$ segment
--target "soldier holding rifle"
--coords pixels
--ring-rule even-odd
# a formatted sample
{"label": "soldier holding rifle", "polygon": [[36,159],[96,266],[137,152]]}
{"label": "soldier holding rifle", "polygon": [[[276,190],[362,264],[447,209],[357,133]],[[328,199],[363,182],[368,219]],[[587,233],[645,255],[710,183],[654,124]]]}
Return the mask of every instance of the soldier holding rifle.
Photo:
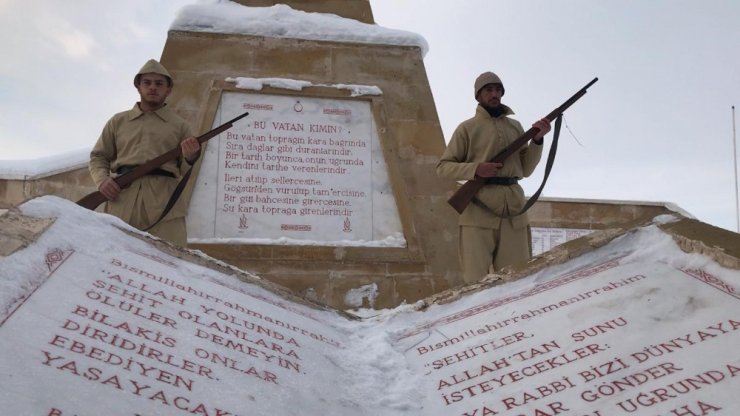
{"label": "soldier holding rifle", "polygon": [[459,254],[464,282],[472,283],[487,275],[491,266],[496,270],[508,265],[526,261],[531,255],[527,213],[513,217],[502,218],[520,211],[525,203],[524,193],[517,181],[532,174],[542,155],[543,136],[551,129],[550,120],[543,118],[532,125],[538,129],[531,141],[501,163],[490,161],[500,152],[524,133],[521,123],[510,117],[514,112],[500,101],[505,91],[501,79],[493,72],[484,72],[474,82],[474,91],[478,106],[474,117],[463,122],[458,126],[436,168],[439,177],[457,180],[472,180],[476,178],[485,178],[485,185],[477,193],[473,202],[466,207],[459,219]]}
{"label": "soldier holding rifle", "polygon": [[[166,69],[156,60],[148,60],[134,78],[134,84],[140,96],[140,100],[132,109],[114,115],[106,124],[91,153],[89,171],[100,192],[107,199],[105,212],[116,216],[138,229],[145,229],[156,223],[148,232],[180,246],[186,246],[185,209],[176,206],[161,221],[156,222],[177,185],[179,177],[187,171],[200,155],[200,143],[192,134],[188,123],[167,106],[165,102],[173,87],[172,78]],[[129,187],[122,189],[113,179],[179,145],[183,154],[133,182]]]}

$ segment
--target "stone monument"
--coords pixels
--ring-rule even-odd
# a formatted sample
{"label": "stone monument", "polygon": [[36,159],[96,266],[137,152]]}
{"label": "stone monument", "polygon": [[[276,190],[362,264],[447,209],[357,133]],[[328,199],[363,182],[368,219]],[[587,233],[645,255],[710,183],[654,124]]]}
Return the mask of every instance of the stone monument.
{"label": "stone monument", "polygon": [[169,102],[203,132],[245,112],[250,114],[227,132],[208,142],[182,203],[189,204],[189,246],[323,302],[343,308],[348,291],[370,286],[378,295],[373,306],[382,308],[416,300],[460,283],[457,255],[457,224],[445,202],[453,184],[437,180],[434,169],[445,144],[423,62],[426,43],[416,35],[375,26],[368,1],[246,1],[187,6],[173,23],[161,59],[178,83]]}

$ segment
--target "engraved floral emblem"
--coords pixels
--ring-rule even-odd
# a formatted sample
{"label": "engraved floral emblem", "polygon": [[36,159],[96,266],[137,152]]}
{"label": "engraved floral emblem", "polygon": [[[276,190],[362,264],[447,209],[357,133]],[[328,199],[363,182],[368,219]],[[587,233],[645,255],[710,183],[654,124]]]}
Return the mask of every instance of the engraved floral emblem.
{"label": "engraved floral emblem", "polygon": [[351,222],[349,218],[347,216],[344,221],[344,225],[343,230],[344,232],[348,233],[352,231]]}

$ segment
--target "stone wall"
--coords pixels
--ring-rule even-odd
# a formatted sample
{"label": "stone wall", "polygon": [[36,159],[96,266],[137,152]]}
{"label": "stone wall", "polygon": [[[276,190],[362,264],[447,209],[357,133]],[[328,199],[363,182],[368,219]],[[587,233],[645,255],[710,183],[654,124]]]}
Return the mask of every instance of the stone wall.
{"label": "stone wall", "polygon": [[671,207],[670,204],[657,202],[621,201],[557,198],[540,198],[528,212],[531,227],[602,230],[644,218],[652,218],[658,215],[667,214],[680,214],[688,217],[690,215],[675,207]]}
{"label": "stone wall", "polygon": [[0,206],[16,206],[29,199],[45,195],[53,195],[74,201],[78,200],[88,194],[97,190],[94,184],[86,166],[81,168],[72,167],[68,170],[51,174],[16,179],[0,178]]}
{"label": "stone wall", "polygon": [[[372,284],[378,285],[375,307],[385,308],[429,296],[455,286],[439,276],[419,276],[418,264],[405,262],[402,256],[396,261],[388,260],[398,255],[397,249],[376,249],[369,251],[354,247],[314,247],[236,246],[194,247],[207,252],[214,257],[235,265],[288,288],[297,293],[340,308],[345,307],[344,296],[349,290]],[[541,198],[529,211],[532,227],[601,230],[618,228],[641,222],[662,214],[688,215],[666,203],[552,198]],[[26,200],[43,195],[55,195],[75,201],[94,189],[86,168],[77,168],[65,172],[28,179],[0,179],[0,206],[16,206]],[[342,259],[343,270],[339,270],[334,259]],[[448,258],[457,256],[456,249],[444,256]],[[456,218],[450,214],[450,221],[454,222]],[[432,234],[424,238],[438,238]],[[433,240],[426,245],[435,245]],[[456,235],[451,237],[456,243]]]}

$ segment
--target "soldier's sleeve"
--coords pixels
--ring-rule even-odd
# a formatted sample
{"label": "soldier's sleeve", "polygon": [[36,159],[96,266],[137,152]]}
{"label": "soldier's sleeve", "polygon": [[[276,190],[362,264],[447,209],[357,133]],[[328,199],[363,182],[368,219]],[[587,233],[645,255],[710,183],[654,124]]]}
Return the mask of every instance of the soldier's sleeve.
{"label": "soldier's sleeve", "polygon": [[[181,155],[178,160],[178,164],[180,172],[180,176],[184,175],[197,161],[200,157],[200,156],[194,161],[192,165]],[[180,141],[185,139],[194,135],[190,126],[187,122],[183,121],[180,134]],[[203,143],[201,146],[201,156],[203,152]]]}
{"label": "soldier's sleeve", "polygon": [[[541,158],[544,146],[535,144],[531,140],[525,145],[523,146],[519,153],[519,155],[523,171],[523,176],[528,177],[533,173]],[[518,137],[525,133],[519,121],[515,121],[518,131]]]}

